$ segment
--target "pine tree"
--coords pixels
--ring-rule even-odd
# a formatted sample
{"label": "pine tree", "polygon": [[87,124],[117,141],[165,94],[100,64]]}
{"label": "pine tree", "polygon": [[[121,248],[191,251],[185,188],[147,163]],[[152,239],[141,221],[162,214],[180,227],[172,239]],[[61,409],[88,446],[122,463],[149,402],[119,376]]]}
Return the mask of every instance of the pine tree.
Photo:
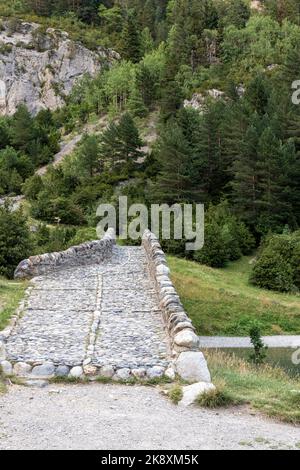
{"label": "pine tree", "polygon": [[120,47],[120,51],[122,58],[126,60],[130,60],[135,63],[139,62],[141,58],[141,51],[140,36],[136,22],[132,12],[130,12],[125,23],[121,36]]}
{"label": "pine tree", "polygon": [[100,158],[100,150],[98,141],[96,136],[92,135],[85,134],[83,138],[77,152],[77,157],[79,165],[82,171],[87,173],[90,177],[93,177],[96,171],[101,169]]}
{"label": "pine tree", "polygon": [[233,162],[232,169],[233,179],[231,183],[232,189],[232,200],[234,204],[235,210],[249,225],[255,225],[257,219],[259,208],[259,199],[260,193],[258,185],[258,160],[257,149],[259,138],[259,134],[257,128],[252,124],[248,129],[243,139],[240,143],[240,152],[235,158]]}
{"label": "pine tree", "polygon": [[114,123],[111,123],[102,135],[100,150],[101,156],[108,166],[114,169],[124,166],[124,163],[130,168],[134,167],[138,160],[143,154],[141,150],[142,142],[137,129],[132,118],[129,113],[122,114],[122,116],[118,124]]}
{"label": "pine tree", "polygon": [[161,83],[161,117],[163,121],[167,121],[171,117],[175,115],[180,108],[182,104],[182,93],[178,83],[175,78],[178,70],[178,64],[176,60],[176,57],[169,54],[167,58],[164,74]]}
{"label": "pine tree", "polygon": [[25,152],[28,152],[29,149],[35,136],[34,128],[33,124],[33,120],[26,106],[21,104],[18,109],[13,118],[11,126],[11,135],[12,143],[16,148]]}
{"label": "pine tree", "polygon": [[260,193],[260,219],[261,231],[266,230],[270,227],[276,229],[278,225],[282,224],[286,216],[285,209],[283,202],[283,189],[286,183],[282,158],[282,149],[281,142],[279,141],[271,128],[267,127],[261,135],[258,145],[258,156],[259,160],[258,165],[258,185]]}

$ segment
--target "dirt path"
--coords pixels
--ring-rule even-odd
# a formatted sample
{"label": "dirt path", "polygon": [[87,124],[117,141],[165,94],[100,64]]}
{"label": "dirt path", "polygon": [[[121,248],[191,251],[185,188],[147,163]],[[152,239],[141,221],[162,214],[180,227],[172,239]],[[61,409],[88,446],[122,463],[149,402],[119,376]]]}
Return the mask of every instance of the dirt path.
{"label": "dirt path", "polygon": [[103,131],[107,125],[107,117],[102,117],[97,123],[93,124],[89,124],[85,125],[81,132],[74,136],[66,136],[60,143],[60,150],[55,156],[54,154],[53,162],[38,169],[35,173],[41,176],[45,174],[49,166],[53,166],[56,167],[61,164],[65,157],[71,154],[75,149],[81,140],[85,133],[89,134],[93,134],[93,133],[97,134]]}
{"label": "dirt path", "polygon": [[238,409],[232,410],[213,411],[191,408],[185,409],[177,407],[159,393],[158,389],[134,386],[92,384],[79,386],[65,385],[53,386],[43,389],[35,389],[16,386],[12,386],[7,394],[0,396],[0,449],[96,449],[100,450],[131,449],[163,449],[167,450],[178,449],[296,449],[300,442],[300,428],[269,421],[258,416],[252,416]]}

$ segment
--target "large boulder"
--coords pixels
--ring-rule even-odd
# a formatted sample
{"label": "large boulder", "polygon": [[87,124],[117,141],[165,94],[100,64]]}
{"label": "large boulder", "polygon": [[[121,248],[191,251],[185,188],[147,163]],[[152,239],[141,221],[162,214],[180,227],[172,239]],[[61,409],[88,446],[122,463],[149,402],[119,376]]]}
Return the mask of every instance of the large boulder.
{"label": "large boulder", "polygon": [[207,363],[202,353],[198,351],[186,351],[181,353],[176,361],[176,371],[182,379],[192,383],[197,382],[204,382],[211,383],[211,378],[210,373],[208,369]]}

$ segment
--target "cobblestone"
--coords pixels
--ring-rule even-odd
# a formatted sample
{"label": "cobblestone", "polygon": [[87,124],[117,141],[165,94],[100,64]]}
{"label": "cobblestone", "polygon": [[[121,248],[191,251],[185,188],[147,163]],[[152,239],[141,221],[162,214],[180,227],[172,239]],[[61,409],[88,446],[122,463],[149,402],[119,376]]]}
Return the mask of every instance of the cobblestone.
{"label": "cobblestone", "polygon": [[89,364],[98,368],[102,367],[112,376],[114,371],[121,369],[147,369],[155,367],[168,368],[170,354],[167,334],[165,330],[155,286],[148,270],[146,253],[143,247],[113,247],[113,257],[101,263],[64,269],[34,278],[33,286],[20,319],[7,340],[6,347],[7,359],[15,363],[25,363],[36,366],[50,362],[57,367],[76,367]]}

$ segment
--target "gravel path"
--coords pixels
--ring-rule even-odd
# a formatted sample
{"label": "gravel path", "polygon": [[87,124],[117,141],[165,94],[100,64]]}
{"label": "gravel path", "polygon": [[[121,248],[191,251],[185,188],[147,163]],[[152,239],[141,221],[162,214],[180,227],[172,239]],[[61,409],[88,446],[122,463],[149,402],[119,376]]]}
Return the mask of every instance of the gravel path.
{"label": "gravel path", "polygon": [[[253,347],[250,342],[250,338],[244,337],[214,337],[200,336],[200,346],[203,348],[249,348]],[[263,337],[264,343],[270,348],[296,348],[300,347],[300,336],[291,335],[287,336],[280,335],[276,336],[267,336]]]}
{"label": "gravel path", "polygon": [[14,386],[10,387],[8,394],[0,396],[0,449],[95,449],[99,450],[134,449],[162,449],[166,450],[185,449],[296,449],[300,444],[300,428],[270,421],[258,416],[251,416],[241,409],[214,411],[191,408],[186,409],[177,407],[159,393],[158,389],[144,387],[130,386],[93,384],[78,386],[57,385],[42,389],[36,389]]}

